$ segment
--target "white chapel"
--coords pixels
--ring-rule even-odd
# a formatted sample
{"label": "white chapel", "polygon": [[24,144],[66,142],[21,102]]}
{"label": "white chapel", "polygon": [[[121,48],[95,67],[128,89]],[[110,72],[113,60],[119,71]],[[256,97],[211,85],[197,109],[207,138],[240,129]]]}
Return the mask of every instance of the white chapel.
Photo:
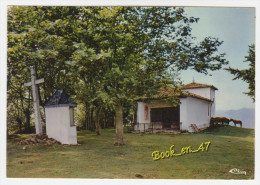
{"label": "white chapel", "polygon": [[181,93],[176,93],[174,89],[170,87],[163,90],[165,95],[165,91],[168,97],[174,96],[178,97],[180,101],[180,105],[175,107],[170,103],[166,102],[163,98],[155,101],[137,101],[137,123],[134,127],[135,131],[156,130],[163,129],[170,130],[183,131],[187,131],[192,132],[192,125],[196,125],[197,128],[204,128],[209,126],[211,117],[215,117],[215,106],[216,102],[215,95],[215,91],[219,89],[211,85],[193,82],[180,87]]}

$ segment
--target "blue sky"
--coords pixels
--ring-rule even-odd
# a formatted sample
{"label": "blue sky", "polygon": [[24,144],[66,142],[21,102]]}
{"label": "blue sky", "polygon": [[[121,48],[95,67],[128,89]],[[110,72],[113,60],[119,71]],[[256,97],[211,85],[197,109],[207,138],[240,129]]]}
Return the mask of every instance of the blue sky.
{"label": "blue sky", "polygon": [[[248,45],[249,45],[255,42],[255,8],[211,8],[193,7],[189,7],[184,9],[188,16],[200,17],[200,21],[196,24],[192,25],[192,34],[199,40],[201,40],[207,36],[211,36],[219,38],[220,40],[225,42],[220,46],[219,51],[221,53],[226,53],[226,59],[229,60],[229,66],[236,68],[243,69],[248,68],[248,62],[243,62],[248,54]],[[202,83],[212,84],[219,89],[216,93],[216,110],[224,110],[246,108],[254,108],[254,104],[250,98],[242,92],[248,92],[248,84],[241,80],[232,80],[234,76],[223,70],[211,72],[212,76],[200,74],[190,70],[181,72],[180,76],[185,84],[192,82],[194,76],[195,82]]]}

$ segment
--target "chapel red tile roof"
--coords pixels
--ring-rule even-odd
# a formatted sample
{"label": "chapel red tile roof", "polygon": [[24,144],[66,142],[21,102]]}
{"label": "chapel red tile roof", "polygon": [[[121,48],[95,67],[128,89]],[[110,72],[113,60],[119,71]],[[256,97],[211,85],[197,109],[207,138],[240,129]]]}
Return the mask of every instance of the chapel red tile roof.
{"label": "chapel red tile roof", "polygon": [[188,94],[186,96],[194,97],[200,99],[204,100],[209,101],[211,102],[212,100],[199,95],[189,92],[186,91],[184,92]]}
{"label": "chapel red tile roof", "polygon": [[186,91],[182,90],[179,90],[173,87],[169,86],[166,87],[162,88],[161,88],[157,94],[152,97],[153,98],[166,98],[176,96],[182,98],[189,97],[187,96],[192,97],[208,101],[210,101],[212,100],[199,95]]}
{"label": "chapel red tile roof", "polygon": [[180,87],[180,89],[183,89],[181,90],[186,89],[190,89],[199,88],[203,88],[210,87],[216,90],[218,90],[215,86],[211,85],[198,83],[194,82],[187,84]]}
{"label": "chapel red tile roof", "polygon": [[180,96],[182,92],[177,88],[175,86],[175,88],[171,86],[166,86],[168,87],[164,87],[160,89],[158,93],[153,96],[155,98],[162,98],[176,96]]}

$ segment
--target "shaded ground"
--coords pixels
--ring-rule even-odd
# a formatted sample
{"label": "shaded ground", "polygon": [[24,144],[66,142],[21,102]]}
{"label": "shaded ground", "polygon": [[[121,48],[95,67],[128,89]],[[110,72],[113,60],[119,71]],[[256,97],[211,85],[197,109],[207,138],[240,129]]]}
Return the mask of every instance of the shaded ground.
{"label": "shaded ground", "polygon": [[[114,146],[115,129],[109,129],[102,130],[102,136],[96,136],[94,132],[86,131],[78,131],[78,140],[82,140],[83,144],[79,146],[68,146],[56,144],[49,146],[40,144],[28,146],[26,150],[23,150],[23,146],[16,145],[16,142],[29,135],[24,135],[8,140],[7,157],[7,177],[48,178],[126,178],[130,179],[135,178],[164,179],[254,179],[254,129],[249,129],[226,126],[211,130],[207,130],[201,133],[191,134],[186,133],[173,135],[153,134],[125,133],[125,139],[126,145],[119,147]],[[152,151],[167,151],[171,145],[175,145],[175,150],[178,154],[182,147],[191,146],[192,149],[197,149],[201,143],[209,141],[212,142],[207,152],[201,152],[186,154],[178,157],[174,157],[153,161]],[[237,168],[248,173],[245,175],[228,173],[231,168]]]}

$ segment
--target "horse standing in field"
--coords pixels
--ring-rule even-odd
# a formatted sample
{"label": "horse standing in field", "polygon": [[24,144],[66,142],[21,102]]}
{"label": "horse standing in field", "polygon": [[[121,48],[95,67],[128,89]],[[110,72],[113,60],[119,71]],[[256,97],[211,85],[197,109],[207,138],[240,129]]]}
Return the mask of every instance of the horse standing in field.
{"label": "horse standing in field", "polygon": [[229,124],[230,120],[228,118],[224,117],[212,117],[210,121],[210,125],[213,126],[215,126],[216,123],[216,125],[221,123],[222,125],[225,124]]}
{"label": "horse standing in field", "polygon": [[230,119],[230,121],[232,121],[236,127],[236,124],[240,124],[240,127],[242,127],[242,121],[240,120]]}

